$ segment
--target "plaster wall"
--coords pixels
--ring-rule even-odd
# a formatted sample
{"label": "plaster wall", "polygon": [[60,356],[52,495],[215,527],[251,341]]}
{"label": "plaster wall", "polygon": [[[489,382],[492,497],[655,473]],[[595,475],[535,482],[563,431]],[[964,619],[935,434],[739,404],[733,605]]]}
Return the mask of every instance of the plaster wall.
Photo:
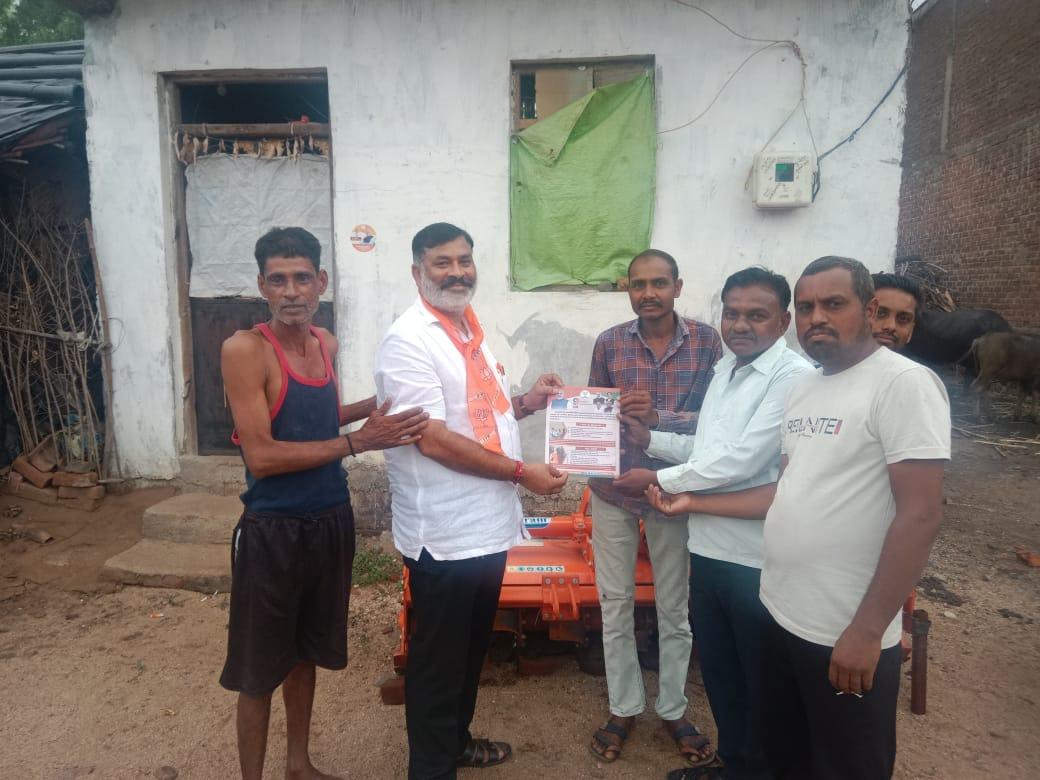
{"label": "plaster wall", "polygon": [[[448,220],[466,227],[475,237],[480,283],[475,303],[494,351],[519,388],[543,371],[557,371],[573,384],[585,382],[594,337],[605,327],[633,317],[624,293],[512,291],[508,282],[508,161],[511,60],[654,55],[658,126],[666,131],[700,114],[744,58],[763,44],[740,40],[703,15],[669,0],[596,0],[500,2],[413,0],[190,1],[122,0],[113,15],[88,21],[85,75],[94,226],[109,309],[121,328],[114,354],[114,417],[125,476],[173,478],[188,440],[180,413],[186,379],[182,372],[171,202],[164,167],[169,141],[160,74],[203,69],[327,68],[333,133],[335,288],[341,351],[337,365],[346,400],[371,394],[374,351],[383,332],[416,296],[409,269],[411,236],[429,221]],[[801,68],[788,49],[775,47],[752,58],[704,117],[688,128],[659,135],[657,193],[653,244],[677,256],[686,285],[678,307],[683,314],[717,322],[719,289],[729,272],[761,263],[794,278],[807,261],[824,253],[856,256],[874,269],[891,268],[896,243],[904,94],[900,86],[855,141],[827,158],[820,197],[810,208],[778,213],[755,211],[744,185],[753,157],[798,102]],[[820,152],[837,142],[862,121],[905,62],[907,36],[905,0],[702,0],[703,6],[749,38],[795,39],[806,57],[808,116]],[[798,112],[771,145],[781,149],[811,149],[805,119]],[[351,227],[367,222],[379,232],[376,250],[359,254],[349,243]],[[541,444],[541,418],[525,423],[525,447],[534,458]]]}

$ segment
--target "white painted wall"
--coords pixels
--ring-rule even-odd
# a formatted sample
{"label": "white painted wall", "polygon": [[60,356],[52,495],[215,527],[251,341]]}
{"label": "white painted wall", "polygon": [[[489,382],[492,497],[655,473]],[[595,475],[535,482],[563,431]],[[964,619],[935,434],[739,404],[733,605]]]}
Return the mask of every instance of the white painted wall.
{"label": "white painted wall", "polygon": [[[416,295],[409,273],[411,236],[421,226],[436,220],[456,221],[474,234],[480,277],[476,306],[495,352],[518,385],[544,370],[558,370],[569,381],[584,382],[593,339],[601,329],[633,316],[623,293],[511,292],[508,282],[508,150],[510,123],[510,60],[654,54],[657,60],[658,127],[682,125],[704,108],[730,73],[758,45],[737,39],[702,15],[668,0],[528,0],[513,2],[410,0],[182,0],[121,0],[114,16],[88,21],[85,78],[94,225],[109,309],[123,326],[114,355],[115,415],[121,462],[128,476],[174,477],[184,435],[179,409],[184,384],[171,241],[174,228],[162,165],[169,134],[161,110],[159,73],[201,69],[325,67],[328,73],[334,144],[334,206],[340,375],[347,399],[370,394],[373,356],[381,334]],[[826,159],[821,197],[810,208],[784,213],[756,212],[743,186],[752,158],[798,100],[799,66],[788,51],[778,47],[752,59],[705,117],[690,128],[659,136],[658,186],[653,245],[677,255],[687,284],[679,308],[686,314],[716,321],[718,293],[727,274],[750,264],[762,263],[793,278],[810,258],[832,253],[856,256],[875,269],[892,267],[896,236],[904,94],[901,86],[856,140]],[[820,151],[836,143],[863,119],[905,62],[907,10],[905,0],[700,0],[705,7],[748,37],[796,39],[808,61],[807,107]],[[348,232],[358,222],[378,230],[378,248],[366,255],[352,250]],[[808,149],[804,119],[797,115],[773,146]]]}

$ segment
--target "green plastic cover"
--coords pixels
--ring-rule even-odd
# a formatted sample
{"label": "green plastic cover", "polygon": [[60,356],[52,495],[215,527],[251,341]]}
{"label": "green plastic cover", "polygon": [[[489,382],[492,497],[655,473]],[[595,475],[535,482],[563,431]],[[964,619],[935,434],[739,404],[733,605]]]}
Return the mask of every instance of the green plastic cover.
{"label": "green plastic cover", "polygon": [[630,81],[599,88],[513,136],[511,147],[510,170],[511,276],[515,287],[524,290],[557,284],[595,285],[624,277],[630,259],[649,245],[654,203],[656,148],[656,131],[651,78],[647,73]]}

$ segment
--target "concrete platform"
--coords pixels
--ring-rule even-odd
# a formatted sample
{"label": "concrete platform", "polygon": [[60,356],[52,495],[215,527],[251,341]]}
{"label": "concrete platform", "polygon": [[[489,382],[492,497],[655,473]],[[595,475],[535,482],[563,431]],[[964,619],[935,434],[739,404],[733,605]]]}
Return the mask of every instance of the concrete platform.
{"label": "concrete platform", "polygon": [[185,456],[179,458],[179,474],[171,481],[180,491],[189,492],[214,494],[226,496],[238,496],[245,488],[244,467],[242,459],[239,455],[213,456]]}
{"label": "concrete platform", "polygon": [[237,497],[196,493],[185,493],[165,500],[146,509],[142,521],[142,535],[144,539],[166,541],[187,544],[205,544],[226,545],[230,543],[232,534],[242,511],[241,501]]}
{"label": "concrete platform", "polygon": [[105,579],[132,585],[173,588],[209,593],[216,591],[229,592],[231,584],[230,545],[178,543],[164,540],[144,539],[129,549],[109,559],[102,568],[102,575]]}

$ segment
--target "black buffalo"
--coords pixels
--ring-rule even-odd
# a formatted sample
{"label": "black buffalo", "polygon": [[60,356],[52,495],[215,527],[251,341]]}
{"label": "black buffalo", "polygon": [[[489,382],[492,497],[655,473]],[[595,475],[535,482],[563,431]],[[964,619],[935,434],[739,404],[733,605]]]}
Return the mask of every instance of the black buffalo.
{"label": "black buffalo", "polygon": [[988,333],[1012,331],[1012,327],[1004,317],[995,311],[987,309],[956,309],[950,312],[928,309],[919,312],[912,336],[902,351],[907,356],[919,362],[934,366],[959,363],[966,367],[966,382],[977,375],[977,369],[970,351],[974,340]]}

